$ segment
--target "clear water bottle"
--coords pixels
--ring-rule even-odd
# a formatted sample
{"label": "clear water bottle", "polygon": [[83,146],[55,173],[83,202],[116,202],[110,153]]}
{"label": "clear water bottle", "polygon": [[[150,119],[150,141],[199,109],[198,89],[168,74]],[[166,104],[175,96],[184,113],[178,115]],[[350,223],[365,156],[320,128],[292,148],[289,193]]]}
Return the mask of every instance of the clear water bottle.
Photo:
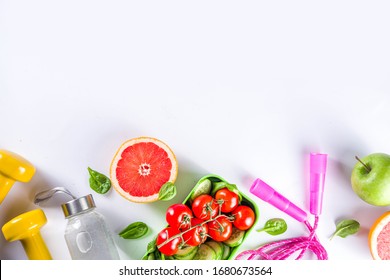
{"label": "clear water bottle", "polygon": [[72,200],[62,205],[62,209],[67,220],[67,224],[65,232],[65,239],[72,259],[77,260],[119,260],[119,255],[116,246],[109,230],[107,227],[103,216],[96,211],[95,204],[92,195],[90,194],[85,196]]}

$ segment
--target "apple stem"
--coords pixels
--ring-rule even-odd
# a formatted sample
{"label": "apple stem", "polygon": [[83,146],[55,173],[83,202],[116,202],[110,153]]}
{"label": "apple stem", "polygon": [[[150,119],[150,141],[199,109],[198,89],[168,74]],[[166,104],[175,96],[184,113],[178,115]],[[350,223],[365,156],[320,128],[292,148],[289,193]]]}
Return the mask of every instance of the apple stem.
{"label": "apple stem", "polygon": [[358,156],[355,156],[356,161],[357,160],[363,165],[367,172],[370,172],[371,170],[371,168],[363,162],[362,161]]}

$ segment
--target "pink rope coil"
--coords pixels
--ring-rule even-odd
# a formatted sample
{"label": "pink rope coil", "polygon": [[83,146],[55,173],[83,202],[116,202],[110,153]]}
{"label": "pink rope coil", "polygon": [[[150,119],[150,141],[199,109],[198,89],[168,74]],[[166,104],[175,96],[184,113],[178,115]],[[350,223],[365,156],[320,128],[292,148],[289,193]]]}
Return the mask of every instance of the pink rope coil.
{"label": "pink rope coil", "polygon": [[324,247],[320,243],[317,237],[315,232],[317,228],[318,224],[318,216],[315,216],[314,226],[312,227],[308,221],[305,221],[304,223],[309,231],[310,232],[309,236],[305,236],[277,241],[269,243],[255,250],[248,250],[243,252],[236,256],[235,260],[284,260],[288,258],[295,253],[300,252],[296,259],[297,260],[301,259],[304,255],[307,250],[308,250],[315,254],[318,260],[328,260],[328,255]]}

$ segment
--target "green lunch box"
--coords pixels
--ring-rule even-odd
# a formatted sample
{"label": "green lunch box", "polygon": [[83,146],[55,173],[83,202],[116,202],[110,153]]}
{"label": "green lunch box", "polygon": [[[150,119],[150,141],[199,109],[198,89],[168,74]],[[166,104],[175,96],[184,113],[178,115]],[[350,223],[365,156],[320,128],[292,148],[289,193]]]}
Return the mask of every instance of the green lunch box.
{"label": "green lunch box", "polygon": [[[227,260],[232,260],[238,251],[240,247],[245,241],[247,237],[255,226],[258,220],[259,216],[259,211],[257,205],[247,196],[238,190],[239,194],[241,197],[241,205],[245,205],[250,207],[254,211],[255,215],[255,220],[253,225],[250,229],[246,230],[243,237],[241,242],[235,247],[230,247],[224,246],[226,250],[225,255],[222,259]],[[211,183],[211,189],[207,190],[206,189],[206,193],[212,193],[215,185],[217,182],[221,186],[219,182],[223,182],[231,185],[231,184],[218,175],[210,174],[201,178],[196,184],[191,191],[187,196],[182,203],[185,204],[191,208],[190,202],[195,192],[201,192],[197,196],[203,193],[205,193],[201,186],[207,178]],[[155,239],[148,244],[147,251],[142,259],[145,260],[187,260],[192,258],[178,258],[165,256],[160,253],[156,247]],[[206,242],[211,239],[212,238],[207,238]]]}

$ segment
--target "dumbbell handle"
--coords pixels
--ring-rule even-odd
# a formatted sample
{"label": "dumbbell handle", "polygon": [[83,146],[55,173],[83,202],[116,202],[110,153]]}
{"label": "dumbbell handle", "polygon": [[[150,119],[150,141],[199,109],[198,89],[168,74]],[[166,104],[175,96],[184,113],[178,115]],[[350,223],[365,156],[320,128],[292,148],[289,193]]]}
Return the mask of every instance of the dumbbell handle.
{"label": "dumbbell handle", "polygon": [[50,253],[40,233],[39,232],[35,234],[34,234],[29,237],[22,240],[21,241],[22,244],[27,256],[30,260],[51,260],[52,258]]}
{"label": "dumbbell handle", "polygon": [[1,173],[0,176],[0,205],[8,193],[12,186],[15,182],[16,181],[8,177],[4,176]]}
{"label": "dumbbell handle", "polygon": [[33,176],[35,172],[35,167],[31,163],[21,156],[15,153],[5,150],[0,150],[0,205],[8,193],[13,185],[16,181],[21,182],[29,182]]}
{"label": "dumbbell handle", "polygon": [[16,241],[20,241],[29,259],[34,260],[51,260],[52,258],[50,253],[40,233],[41,228],[47,221],[46,215],[44,213],[41,209],[36,209],[24,213],[14,218],[3,225],[2,230],[4,236],[7,241],[12,242]]}

